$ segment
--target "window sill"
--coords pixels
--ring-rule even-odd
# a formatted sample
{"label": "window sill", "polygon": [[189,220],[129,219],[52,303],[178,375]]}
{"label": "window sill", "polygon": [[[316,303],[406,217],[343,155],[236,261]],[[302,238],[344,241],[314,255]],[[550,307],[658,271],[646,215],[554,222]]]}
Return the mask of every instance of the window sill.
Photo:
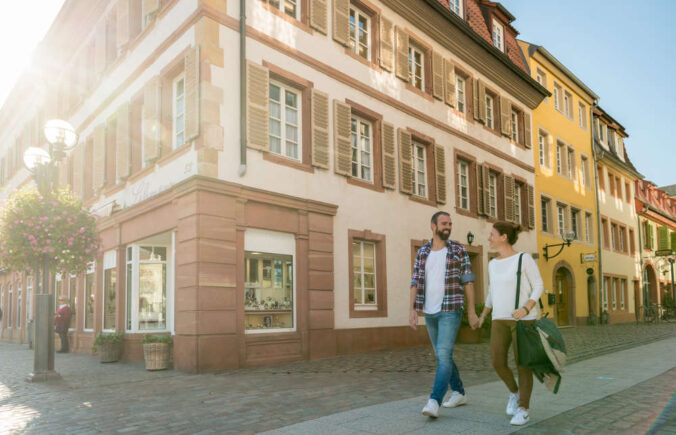
{"label": "window sill", "polygon": [[385,309],[380,307],[376,310],[368,309],[358,309],[352,306],[351,305],[350,310],[349,318],[374,318],[387,317],[387,313]]}
{"label": "window sill", "polygon": [[292,17],[281,11],[273,6],[271,6],[267,3],[260,3],[261,8],[262,7],[271,13],[288,22],[292,24],[311,35],[313,34],[313,30],[306,24],[296,18]]}
{"label": "window sill", "polygon": [[435,101],[434,100],[433,96],[424,91],[421,90],[415,87],[408,82],[406,82],[405,85],[406,89],[422,97],[431,102]]}
{"label": "window sill", "polygon": [[314,173],[314,169],[311,165],[307,164],[288,158],[275,154],[268,152],[263,152],[263,159],[270,162],[288,167],[310,173]]}
{"label": "window sill", "polygon": [[347,177],[347,180],[346,178],[347,183],[352,185],[357,186],[378,192],[384,192],[384,188],[375,184],[375,183],[368,182],[363,180],[351,177]]}
{"label": "window sill", "polygon": [[129,183],[133,183],[146,176],[154,171],[154,163],[150,163],[146,167],[141,169],[141,170],[127,178],[127,182]]}
{"label": "window sill", "polygon": [[433,201],[429,199],[414,195],[410,194],[412,195],[409,195],[409,199],[412,201],[427,205],[434,207],[435,207],[437,206],[436,202]]}
{"label": "window sill", "polygon": [[470,209],[471,210],[464,209],[460,207],[456,206],[455,209],[456,213],[463,216],[474,218],[478,218],[478,214]]}
{"label": "window sill", "polygon": [[[346,54],[351,57],[368,67],[369,67],[377,72],[382,72],[381,67],[374,61],[366,59],[359,55],[353,52],[348,46],[344,48]],[[374,53],[371,53],[372,58]]]}
{"label": "window sill", "polygon": [[500,132],[494,128],[492,128],[484,124],[482,124],[483,129],[499,137],[503,136],[502,135],[501,132]]}
{"label": "window sill", "polygon": [[184,154],[191,150],[192,141],[189,141],[174,149],[168,154],[166,156],[162,156],[159,160],[156,161],[157,166],[162,166]]}

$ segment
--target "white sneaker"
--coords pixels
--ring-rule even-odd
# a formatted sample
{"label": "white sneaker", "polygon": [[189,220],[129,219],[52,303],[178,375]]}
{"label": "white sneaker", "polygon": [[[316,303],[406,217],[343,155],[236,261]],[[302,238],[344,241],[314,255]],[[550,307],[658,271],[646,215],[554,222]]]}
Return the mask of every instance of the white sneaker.
{"label": "white sneaker", "polygon": [[516,412],[518,407],[519,397],[520,399],[519,393],[510,393],[508,403],[506,409],[506,414],[514,416]]}
{"label": "white sneaker", "polygon": [[511,425],[523,425],[529,422],[529,416],[528,411],[523,408],[519,407],[510,422]]}
{"label": "white sneaker", "polygon": [[439,406],[437,401],[433,399],[429,399],[428,402],[422,411],[422,414],[427,416],[430,417],[437,418],[439,414],[438,412],[439,410]]}
{"label": "white sneaker", "polygon": [[466,392],[464,395],[454,390],[449,398],[449,399],[442,403],[442,407],[452,408],[466,404],[468,400]]}

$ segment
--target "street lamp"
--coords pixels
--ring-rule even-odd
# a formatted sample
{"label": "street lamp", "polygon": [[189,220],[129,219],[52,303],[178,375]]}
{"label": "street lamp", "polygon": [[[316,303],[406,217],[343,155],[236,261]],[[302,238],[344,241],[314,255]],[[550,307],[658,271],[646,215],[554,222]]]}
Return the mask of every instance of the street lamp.
{"label": "street lamp", "polygon": [[[544,257],[546,261],[559,255],[565,247],[570,246],[571,242],[575,239],[575,232],[569,231],[564,234],[562,232],[562,237],[565,241],[563,243],[555,244],[546,244],[543,248],[544,253]],[[559,249],[555,254],[551,255],[549,254],[548,250],[552,248],[556,248],[557,246]]]}
{"label": "street lamp", "polygon": [[[55,295],[49,293],[49,259],[46,254],[43,258],[42,271],[42,285],[40,285],[40,271],[36,272],[36,280],[37,290],[35,296],[35,335],[34,368],[27,378],[30,382],[46,381],[60,378],[59,374],[54,370],[54,327]],[[50,197],[56,186],[56,166],[61,158],[65,156],[65,152],[75,146],[79,137],[74,129],[68,122],[61,120],[49,120],[44,127],[44,135],[47,140],[49,151],[36,147],[30,147],[23,153],[25,167],[32,173],[40,193],[44,197]]]}

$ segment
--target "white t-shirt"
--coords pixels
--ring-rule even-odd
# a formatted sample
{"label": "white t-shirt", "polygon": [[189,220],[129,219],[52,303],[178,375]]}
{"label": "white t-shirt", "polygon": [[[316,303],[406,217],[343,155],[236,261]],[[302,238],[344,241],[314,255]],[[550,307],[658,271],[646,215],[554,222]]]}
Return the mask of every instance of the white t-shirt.
{"label": "white t-shirt", "polygon": [[437,251],[431,250],[429,255],[425,263],[425,298],[423,310],[424,314],[434,314],[441,311],[443,299],[445,294],[445,282],[446,260],[448,250],[445,246],[443,249]]}
{"label": "white t-shirt", "polygon": [[[520,253],[502,259],[496,258],[489,262],[488,270],[489,274],[489,289],[485,304],[488,307],[492,307],[492,319],[505,319],[514,320],[511,314],[515,309],[518,262]],[[530,298],[537,302],[544,290],[544,285],[537,264],[529,253],[523,253],[519,303],[519,308],[523,307]],[[533,320],[537,318],[538,304],[536,304],[524,320]]]}

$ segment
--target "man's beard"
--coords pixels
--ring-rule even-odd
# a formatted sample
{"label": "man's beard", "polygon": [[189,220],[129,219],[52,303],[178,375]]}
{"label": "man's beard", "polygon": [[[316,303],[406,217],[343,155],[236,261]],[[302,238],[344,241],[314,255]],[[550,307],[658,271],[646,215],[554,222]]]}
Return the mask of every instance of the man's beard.
{"label": "man's beard", "polygon": [[450,230],[437,230],[436,233],[439,238],[444,241],[446,241],[450,236]]}

